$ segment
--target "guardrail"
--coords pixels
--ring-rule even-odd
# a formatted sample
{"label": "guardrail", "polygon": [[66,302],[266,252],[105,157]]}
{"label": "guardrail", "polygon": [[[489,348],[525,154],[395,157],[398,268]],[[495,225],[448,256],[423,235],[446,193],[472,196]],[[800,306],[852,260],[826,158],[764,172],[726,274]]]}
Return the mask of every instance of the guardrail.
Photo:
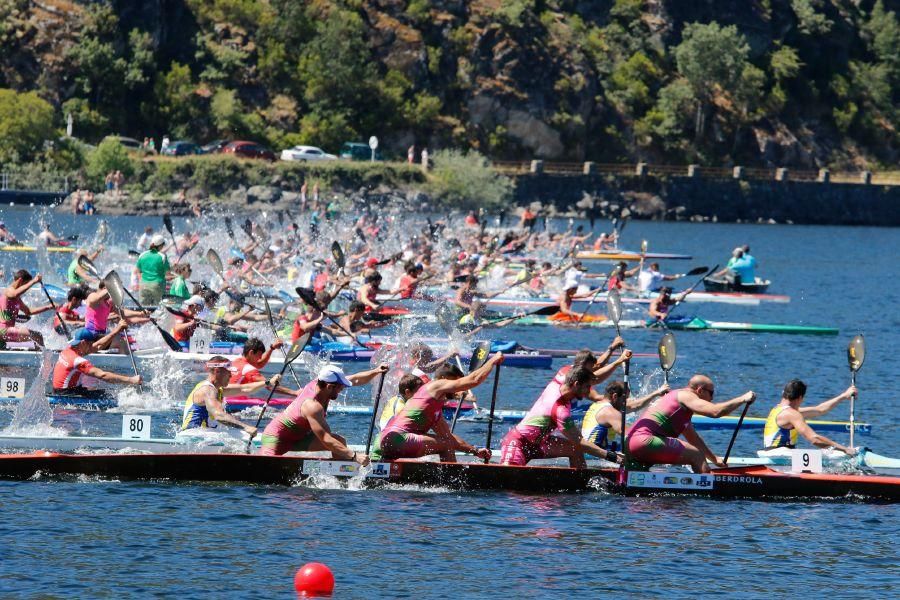
{"label": "guardrail", "polygon": [[68,176],[58,177],[38,177],[39,181],[36,185],[31,178],[16,173],[0,172],[0,191],[32,191],[58,193],[68,193],[69,189],[69,180]]}
{"label": "guardrail", "polygon": [[717,180],[787,181],[894,186],[900,185],[900,172],[873,173],[869,171],[849,172],[832,172],[828,169],[810,170],[796,170],[788,168],[761,168],[737,166],[733,167],[709,167],[697,165],[661,165],[644,163],[630,164],[609,164],[589,162],[579,163],[558,163],[534,160],[530,161],[492,161],[493,168],[506,175],[543,174],[565,176],[598,175],[672,177],[699,178]]}

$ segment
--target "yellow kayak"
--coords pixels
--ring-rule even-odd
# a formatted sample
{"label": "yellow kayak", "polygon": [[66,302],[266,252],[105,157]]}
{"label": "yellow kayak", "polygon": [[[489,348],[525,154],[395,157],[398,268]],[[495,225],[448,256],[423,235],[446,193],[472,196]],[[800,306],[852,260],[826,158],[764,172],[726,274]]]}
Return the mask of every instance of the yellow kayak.
{"label": "yellow kayak", "polygon": [[[37,250],[37,248],[33,246],[15,245],[6,245],[4,246],[0,246],[0,251],[13,252],[33,252]],[[74,252],[75,248],[72,246],[51,246],[46,248],[47,252],[69,253]]]}

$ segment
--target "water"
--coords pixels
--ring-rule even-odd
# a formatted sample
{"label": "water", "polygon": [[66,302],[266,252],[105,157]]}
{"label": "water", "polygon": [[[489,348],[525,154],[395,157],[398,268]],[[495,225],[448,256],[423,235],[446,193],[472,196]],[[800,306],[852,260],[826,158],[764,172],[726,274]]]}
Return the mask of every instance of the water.
{"label": "water", "polygon": [[[900,511],[896,506],[838,503],[726,502],[680,498],[639,499],[611,497],[600,492],[557,496],[399,489],[374,491],[233,485],[184,485],[99,481],[0,483],[0,595],[14,597],[72,596],[291,597],[293,571],[309,560],[330,564],[337,579],[336,598],[404,597],[573,596],[592,592],[647,597],[716,594],[727,597],[759,596],[798,590],[841,597],[867,597],[900,584],[896,544]],[[734,333],[677,333],[678,358],[672,384],[683,384],[693,372],[709,373],[717,383],[717,400],[755,389],[760,397],[749,414],[763,417],[788,379],[799,376],[809,384],[808,404],[831,398],[850,384],[845,352],[850,336],[860,332],[866,335],[867,357],[859,376],[857,419],[875,424],[873,434],[856,438],[883,455],[899,455],[896,345],[900,284],[893,275],[900,232],[894,229],[631,222],[625,232],[626,245],[635,248],[647,237],[651,251],[693,253],[694,261],[663,263],[669,273],[725,261],[734,245],[751,243],[761,275],[774,281],[772,292],[791,295],[791,304],[748,307],[688,303],[677,310],[711,319],[838,326],[838,338]],[[500,333],[533,346],[604,348],[611,330],[564,331],[538,328],[507,328]],[[501,378],[499,408],[526,408],[547,381],[550,372],[506,369]],[[54,410],[54,426],[84,434],[117,434],[122,414]],[[367,419],[336,414],[329,419],[333,429],[357,444],[365,439]],[[97,219],[53,215],[51,223],[67,233],[94,233]],[[174,432],[177,411],[152,404],[155,437]],[[119,245],[150,220],[112,217],[109,223]],[[627,342],[638,352],[654,351],[659,332],[624,331]],[[661,379],[655,360],[636,361],[631,373],[648,387]],[[743,431],[734,452],[745,456],[760,446],[760,432]],[[0,256],[8,275],[18,265],[36,267],[30,255]],[[463,422],[460,434],[469,441],[484,440],[486,426]],[[708,444],[722,454],[730,436],[727,432],[703,432]],[[2,217],[13,230],[31,214],[4,209]],[[357,405],[371,396],[363,387],[344,400]],[[844,402],[828,416],[843,421],[850,413]],[[64,269],[67,257],[50,256],[50,263]],[[8,425],[12,411],[0,411],[0,428]],[[483,403],[489,399],[490,383],[477,390]],[[502,423],[493,435],[497,441],[512,423]],[[193,375],[183,380],[182,393],[197,380]],[[826,434],[846,443],[847,434]],[[170,398],[173,408],[184,396]]]}

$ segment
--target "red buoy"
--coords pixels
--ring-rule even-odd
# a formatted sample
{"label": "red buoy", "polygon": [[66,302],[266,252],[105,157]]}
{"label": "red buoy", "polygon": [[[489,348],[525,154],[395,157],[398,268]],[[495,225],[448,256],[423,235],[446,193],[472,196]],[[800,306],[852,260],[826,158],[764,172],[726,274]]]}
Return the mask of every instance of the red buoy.
{"label": "red buoy", "polygon": [[310,595],[329,594],[333,593],[335,581],[333,574],[329,567],[321,563],[313,562],[302,566],[296,573],[294,579],[294,587],[298,594]]}

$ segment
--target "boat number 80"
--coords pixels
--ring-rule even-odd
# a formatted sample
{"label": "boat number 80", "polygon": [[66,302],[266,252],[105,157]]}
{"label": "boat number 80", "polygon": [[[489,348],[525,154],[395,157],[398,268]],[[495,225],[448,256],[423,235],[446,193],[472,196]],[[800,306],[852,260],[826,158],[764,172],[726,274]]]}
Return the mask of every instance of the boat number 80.
{"label": "boat number 80", "polygon": [[132,432],[142,432],[144,428],[144,423],[143,419],[133,418],[129,420],[129,430]]}
{"label": "boat number 80", "polygon": [[151,423],[150,416],[144,415],[123,415],[122,428],[122,437],[128,439],[149,439],[151,436]]}

